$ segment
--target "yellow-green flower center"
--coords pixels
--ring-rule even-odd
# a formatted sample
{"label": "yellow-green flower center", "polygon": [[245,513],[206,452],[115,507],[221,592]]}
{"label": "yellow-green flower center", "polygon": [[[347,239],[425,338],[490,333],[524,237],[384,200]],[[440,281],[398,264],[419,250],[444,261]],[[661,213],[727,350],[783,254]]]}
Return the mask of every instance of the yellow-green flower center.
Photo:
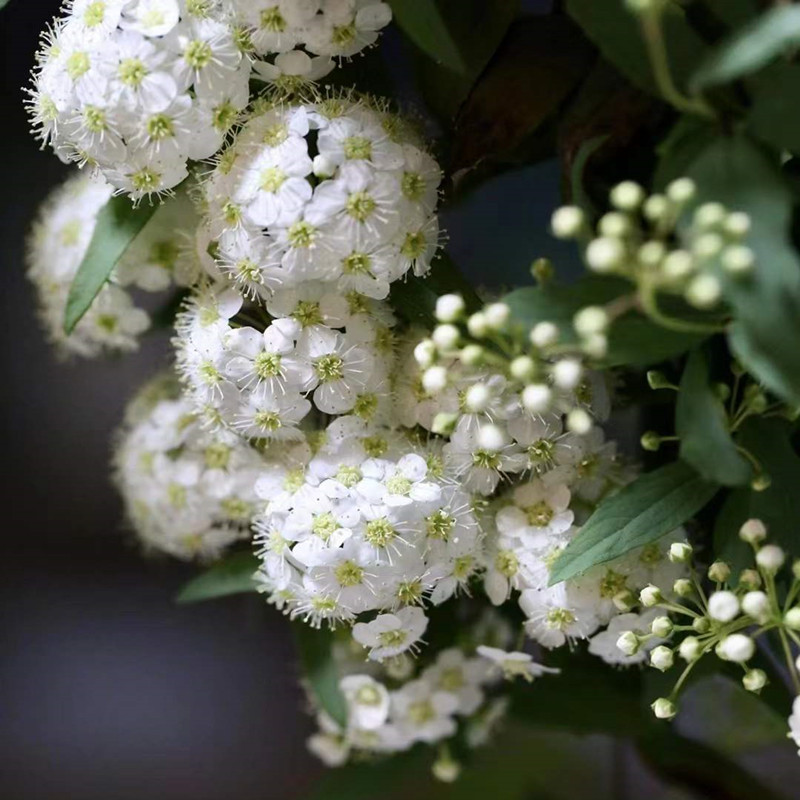
{"label": "yellow-green flower center", "polygon": [[367,542],[376,547],[384,547],[392,541],[398,533],[385,517],[383,517],[367,522],[365,533],[365,538]]}
{"label": "yellow-green flower center", "polygon": [[376,205],[374,200],[366,191],[358,191],[350,194],[346,204],[346,210],[349,215],[356,220],[363,223],[373,214]]}
{"label": "yellow-green flower center", "polygon": [[192,40],[187,45],[184,51],[184,59],[191,68],[197,70],[207,67],[213,56],[213,52],[211,47],[207,42],[200,40]]}
{"label": "yellow-green flower center", "polygon": [[552,521],[554,514],[553,510],[547,502],[543,501],[538,501],[530,506],[524,507],[523,510],[526,515],[529,525],[536,527],[545,527]]}
{"label": "yellow-green flower center", "polygon": [[343,369],[344,362],[341,357],[336,354],[327,354],[315,360],[314,368],[318,378],[322,383],[329,382],[342,379],[344,374]]}
{"label": "yellow-green flower center", "polygon": [[344,154],[347,159],[358,160],[367,160],[371,158],[372,152],[372,143],[368,138],[359,136],[352,136],[344,140],[343,144]]}
{"label": "yellow-green flower center", "polygon": [[346,560],[336,567],[334,571],[334,575],[339,585],[345,588],[353,587],[362,583],[364,575],[364,570],[351,560]]}

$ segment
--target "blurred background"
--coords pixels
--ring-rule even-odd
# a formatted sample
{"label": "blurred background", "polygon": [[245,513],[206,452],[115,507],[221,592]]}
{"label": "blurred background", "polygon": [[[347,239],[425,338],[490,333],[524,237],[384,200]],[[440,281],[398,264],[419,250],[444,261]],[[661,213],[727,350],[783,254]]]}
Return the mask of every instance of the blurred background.
{"label": "blurred background", "polygon": [[[123,527],[120,501],[110,484],[108,466],[112,437],[128,398],[142,382],[169,363],[168,330],[149,334],[139,354],[120,360],[59,363],[37,328],[33,293],[24,276],[24,239],[38,205],[67,172],[51,153],[41,152],[28,132],[22,93],[41,31],[58,9],[58,0],[13,0],[0,14],[3,130],[2,259],[0,370],[3,469],[0,490],[4,512],[0,636],[0,798],[11,800],[140,800],[285,800],[340,797],[321,783],[323,770],[304,748],[312,723],[305,713],[288,624],[258,598],[242,597],[182,608],[172,602],[177,590],[195,571],[189,565],[143,558]],[[443,216],[453,258],[473,280],[523,284],[531,258],[544,254],[568,262],[568,253],[546,235],[548,218],[559,197],[558,165],[546,163],[497,178]],[[530,748],[538,754],[533,798],[675,798],[690,796],[658,783],[625,745],[605,739],[510,731],[506,743],[482,756],[491,763],[508,748]],[[694,734],[704,738],[725,735],[725,744],[777,785],[797,785],[798,765],[789,748],[764,747],[757,721],[746,731],[732,731],[713,709],[699,707]],[[402,94],[406,54],[397,35],[389,32],[380,55]],[[417,797],[452,795],[429,787],[422,775]],[[525,2],[532,13],[546,13],[548,2]],[[482,786],[476,774],[468,779],[475,792]],[[494,786],[497,799],[513,796]]]}

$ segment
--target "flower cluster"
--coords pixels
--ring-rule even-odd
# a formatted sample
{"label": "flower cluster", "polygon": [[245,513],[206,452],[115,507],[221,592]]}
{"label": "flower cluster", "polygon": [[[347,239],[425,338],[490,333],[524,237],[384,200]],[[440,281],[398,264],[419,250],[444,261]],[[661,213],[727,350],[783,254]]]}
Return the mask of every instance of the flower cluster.
{"label": "flower cluster", "polygon": [[31,114],[43,142],[49,142],[62,160],[97,166],[111,185],[130,194],[135,199],[172,189],[187,177],[187,160],[207,158],[216,152],[249,99],[250,64],[238,48],[226,13],[219,0],[74,0],[66,5],[64,14],[45,35],[31,91]]}
{"label": "flower cluster", "polygon": [[[481,536],[468,493],[441,478],[441,463],[432,451],[417,452],[397,434],[373,432],[359,438],[353,428],[360,423],[344,416],[333,422],[323,445],[301,475],[293,475],[281,486],[272,479],[261,491],[269,498],[265,514],[256,520],[256,543],[263,563],[257,580],[272,602],[318,626],[322,620],[351,621],[364,612],[387,609],[396,613],[354,629],[358,638],[371,646],[375,660],[404,652],[420,638],[426,617],[415,607],[426,600],[439,605],[466,583],[479,564]],[[392,450],[405,454],[393,457]]]}
{"label": "flower cluster", "polygon": [[[663,672],[671,669],[679,657],[685,665],[669,696],[658,698],[652,705],[655,716],[670,720],[677,712],[677,697],[689,674],[704,656],[712,654],[723,661],[740,665],[743,673],[742,682],[745,689],[757,693],[767,684],[767,672],[750,664],[757,652],[756,640],[773,630],[780,639],[796,692],[800,695],[800,665],[792,659],[790,642],[800,645],[800,562],[792,565],[792,580],[785,591],[779,589],[787,556],[780,547],[767,541],[767,528],[760,519],[750,519],[743,524],[739,533],[741,539],[753,547],[754,564],[734,576],[730,567],[725,561],[714,561],[707,570],[706,577],[712,588],[710,592],[704,590],[702,576],[693,565],[689,577],[680,577],[672,583],[653,581],[640,594],[641,605],[650,610],[641,617],[650,621],[649,631],[642,626],[622,633],[617,642],[618,649],[628,656],[637,657],[646,649],[649,665]],[[670,547],[670,559],[677,564],[692,564],[693,550],[687,542],[675,541]],[[797,737],[797,718],[796,714],[790,720],[791,736]]]}
{"label": "flower cluster", "polygon": [[435,209],[441,173],[435,161],[426,153],[400,119],[362,99],[334,96],[316,103],[260,107],[251,115],[204,185],[206,213],[219,271],[235,281],[244,294],[266,300],[276,288],[284,289],[319,280],[341,295],[352,293],[376,299],[387,298],[390,283],[403,277],[411,267],[417,275],[426,273],[438,245],[439,232]]}
{"label": "flower cluster", "polygon": [[259,77],[291,91],[304,83],[316,81],[329,73],[334,67],[334,58],[347,58],[355,55],[376,42],[379,31],[392,20],[390,5],[379,0],[227,0],[232,10],[237,40],[240,47],[255,58],[254,69]]}
{"label": "flower cluster", "polygon": [[184,286],[194,279],[196,270],[191,259],[181,258],[181,227],[193,225],[193,213],[185,201],[176,201],[158,223],[147,227],[117,266],[111,280],[101,289],[88,311],[69,335],[64,332],[65,311],[71,285],[88,249],[96,226],[98,215],[111,196],[112,188],[102,179],[81,174],[72,176],[60,187],[55,190],[43,205],[30,235],[27,254],[28,276],[36,287],[42,323],[50,338],[64,352],[93,357],[102,351],[125,351],[137,348],[137,337],[150,326],[149,316],[143,309],[136,307],[126,287],[133,286],[149,291],[163,290],[173,282]]}
{"label": "flower cluster", "polygon": [[685,212],[695,198],[696,186],[690,178],[680,178],[667,185],[665,192],[648,196],[638,184],[626,180],[611,191],[610,200],[614,209],[601,217],[595,231],[591,231],[584,212],[579,207],[567,206],[557,209],[552,218],[552,232],[561,239],[580,239],[585,246],[585,260],[589,270],[602,275],[621,276],[635,283],[641,310],[668,328],[674,323],[658,306],[658,294],[679,296],[692,306],[701,310],[713,309],[721,299],[722,291],[721,271],[734,278],[741,278],[749,274],[755,266],[755,254],[743,241],[752,225],[747,214],[730,210],[718,202],[700,204],[689,217]]}
{"label": "flower cluster", "polygon": [[186,401],[175,397],[175,384],[157,383],[132,400],[125,426],[120,435],[115,457],[116,481],[124,498],[129,519],[146,546],[182,559],[217,557],[230,543],[250,537],[250,521],[258,506],[259,499],[255,492],[256,480],[268,463],[262,454],[234,435],[223,432],[211,433],[203,429]]}

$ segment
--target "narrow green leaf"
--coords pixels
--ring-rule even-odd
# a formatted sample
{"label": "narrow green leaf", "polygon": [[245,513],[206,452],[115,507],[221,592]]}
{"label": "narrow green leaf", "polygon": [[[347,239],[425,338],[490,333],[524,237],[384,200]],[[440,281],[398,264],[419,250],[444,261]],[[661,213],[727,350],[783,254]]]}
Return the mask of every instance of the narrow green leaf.
{"label": "narrow green leaf", "polygon": [[560,555],[551,571],[551,585],[583,573],[595,565],[604,563],[656,540],[680,526],[706,505],[719,489],[717,485],[703,479],[688,465],[682,462],[675,462],[643,475],[601,503],[577,536]]}
{"label": "narrow green leaf", "polygon": [[466,68],[464,60],[446,24],[435,0],[389,0],[395,22],[415,44],[435,61],[457,72],[464,72]]}
{"label": "narrow green leaf", "polygon": [[[510,306],[514,321],[530,330],[537,322],[548,320],[559,326],[561,341],[568,343],[577,341],[572,322],[575,313],[585,305],[604,304],[632,291],[630,284],[620,279],[589,276],[571,285],[552,284],[518,289],[505,296],[504,301]],[[655,364],[678,355],[696,346],[702,340],[700,336],[664,330],[636,313],[632,312],[616,320],[610,331],[608,352],[603,364],[610,366],[632,365],[643,366]]]}
{"label": "narrow green leaf", "polygon": [[259,565],[258,557],[249,552],[239,552],[226,557],[186,584],[175,598],[178,604],[188,604],[236,594],[253,592],[257,589],[252,577]]}
{"label": "narrow green leaf", "polygon": [[707,363],[701,351],[696,349],[688,359],[682,377],[676,407],[676,432],[680,439],[680,454],[682,459],[695,468],[702,477],[725,486],[740,486],[749,483],[753,475],[752,467],[736,447],[728,428],[727,416],[723,405],[713,392],[709,383]]}
{"label": "narrow green leaf", "polygon": [[65,314],[64,330],[69,335],[87,311],[119,260],[135,238],[157,210],[158,205],[141,205],[135,208],[131,204],[131,200],[122,194],[111,198],[98,215],[92,240],[70,288]]}
{"label": "narrow green leaf", "polygon": [[712,201],[721,202],[731,209],[748,213],[753,223],[746,242],[756,256],[756,266],[752,276],[737,278],[720,269],[718,274],[722,284],[724,297],[734,312],[734,320],[729,329],[729,342],[733,351],[749,371],[780,397],[800,406],[800,348],[787,346],[787,342],[800,340],[800,258],[788,238],[793,204],[792,192],[781,172],[777,157],[772,158],[745,136],[738,135],[730,138],[719,138],[703,150],[686,172],[698,184],[696,203]]}
{"label": "narrow green leaf", "polygon": [[347,721],[347,704],[339,688],[340,674],[331,654],[334,641],[334,634],[327,628],[315,629],[302,620],[295,620],[292,624],[296,643],[303,670],[303,674],[319,706],[338,724],[345,728]]}
{"label": "narrow green leaf", "polygon": [[692,78],[691,85],[694,90],[700,90],[735,80],[760,69],[791,48],[800,44],[800,6],[780,6],[770,10],[739,30],[717,47],[703,63]]}
{"label": "narrow green leaf", "polygon": [[11,0],[0,0],[0,9],[3,9],[10,1]]}
{"label": "narrow green leaf", "polygon": [[[656,95],[660,95],[651,67],[638,18],[627,8],[625,0],[567,0],[567,11],[606,57],[634,84]],[[679,86],[684,85],[707,50],[705,43],[688,24],[682,10],[674,3],[669,3],[663,15],[662,25],[671,69]]]}

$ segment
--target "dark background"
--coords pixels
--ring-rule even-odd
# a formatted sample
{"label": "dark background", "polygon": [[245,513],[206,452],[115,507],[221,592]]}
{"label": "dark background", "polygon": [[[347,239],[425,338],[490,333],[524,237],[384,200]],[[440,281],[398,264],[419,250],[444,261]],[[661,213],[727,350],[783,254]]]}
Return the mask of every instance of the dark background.
{"label": "dark background", "polygon": [[[60,363],[36,326],[33,292],[24,277],[24,237],[38,204],[68,171],[50,152],[41,152],[28,132],[22,96],[40,31],[59,7],[55,0],[13,0],[0,14],[2,153],[0,340],[0,502],[4,556],[0,568],[0,800],[141,800],[289,800],[306,797],[324,771],[304,750],[312,722],[306,717],[288,624],[257,597],[240,597],[192,607],[175,607],[172,597],[194,570],[188,565],[143,558],[122,524],[121,505],[109,481],[110,440],[127,400],[142,382],[169,363],[168,331],[147,335],[140,353],[120,360]],[[454,258],[474,280],[523,284],[529,262],[537,255],[566,255],[545,233],[551,209],[558,201],[558,169],[546,163],[497,179],[443,217]],[[547,796],[686,798],[655,783],[625,748],[607,740],[528,735],[526,745],[542,756],[536,769]],[[776,784],[797,780],[797,768],[787,747],[778,758],[752,759]],[[388,33],[383,51],[392,75],[404,75],[403,49],[395,33]],[[732,737],[731,751],[753,751],[754,739]],[[546,1],[527,0],[527,10],[544,10]]]}

